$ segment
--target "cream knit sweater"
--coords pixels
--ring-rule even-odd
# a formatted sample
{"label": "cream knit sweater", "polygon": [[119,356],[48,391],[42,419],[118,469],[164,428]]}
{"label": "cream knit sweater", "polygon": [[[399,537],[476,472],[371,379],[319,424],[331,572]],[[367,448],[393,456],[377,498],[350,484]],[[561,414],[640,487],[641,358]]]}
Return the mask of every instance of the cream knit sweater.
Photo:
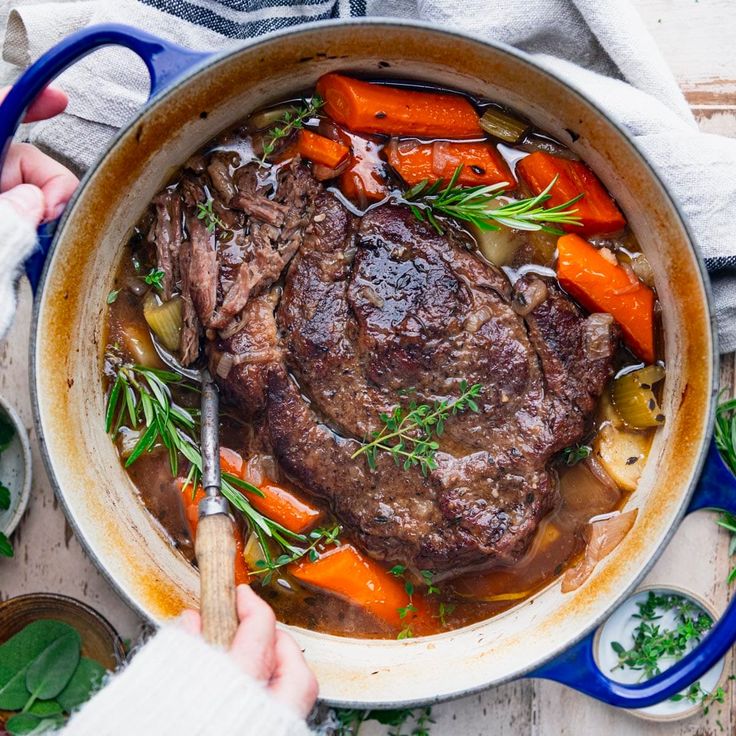
{"label": "cream knit sweater", "polygon": [[[305,722],[294,712],[271,697],[262,685],[240,671],[227,654],[208,645],[201,639],[172,626],[165,626],[139,650],[127,667],[109,678],[103,689],[78,711],[63,730],[63,736],[306,736],[311,733]],[[35,243],[35,228],[7,202],[0,199],[0,339],[11,324],[16,304],[16,286],[21,264],[32,251]]]}

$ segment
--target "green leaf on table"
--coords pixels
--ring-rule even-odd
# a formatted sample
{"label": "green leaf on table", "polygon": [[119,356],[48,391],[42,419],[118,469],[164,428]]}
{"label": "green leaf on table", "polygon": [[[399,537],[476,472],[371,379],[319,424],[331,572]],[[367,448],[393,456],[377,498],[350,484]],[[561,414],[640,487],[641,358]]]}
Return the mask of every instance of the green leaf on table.
{"label": "green leaf on table", "polygon": [[5,486],[1,481],[0,484],[0,510],[6,510],[10,508],[11,498],[11,494],[10,489]]}
{"label": "green leaf on table", "polygon": [[5,534],[2,532],[0,532],[0,557],[8,557],[10,558],[14,556],[12,544]]}
{"label": "green leaf on table", "polygon": [[30,706],[27,712],[40,717],[46,717],[63,714],[64,709],[58,700],[41,700],[37,701]]}
{"label": "green leaf on table", "polygon": [[0,452],[4,451],[8,446],[12,440],[15,434],[15,427],[5,413],[0,410]]}
{"label": "green leaf on table", "polygon": [[96,661],[82,656],[77,668],[65,688],[57,695],[57,700],[66,712],[70,712],[77,707],[87,701],[100,686],[107,671],[103,666]]}
{"label": "green leaf on table", "polygon": [[26,672],[26,686],[31,695],[30,703],[37,699],[46,700],[54,698],[66,687],[79,663],[80,657],[80,635],[74,631],[60,637],[54,641],[39,655],[30,664]]}
{"label": "green leaf on table", "polygon": [[25,676],[28,666],[55,640],[65,635],[75,635],[79,641],[79,635],[73,627],[61,621],[50,619],[40,619],[26,626],[0,646],[0,710],[15,710],[24,707],[29,697],[25,682]]}
{"label": "green leaf on table", "polygon": [[63,716],[59,715],[44,718],[28,713],[20,713],[11,717],[4,726],[10,736],[27,736],[46,733],[62,725],[64,721]]}

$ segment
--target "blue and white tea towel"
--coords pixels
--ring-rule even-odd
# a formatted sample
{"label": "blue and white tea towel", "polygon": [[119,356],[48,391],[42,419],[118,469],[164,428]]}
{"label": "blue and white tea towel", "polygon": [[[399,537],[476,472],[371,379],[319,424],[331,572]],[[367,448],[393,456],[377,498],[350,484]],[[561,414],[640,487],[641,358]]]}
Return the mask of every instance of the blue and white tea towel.
{"label": "blue and white tea towel", "polygon": [[[527,0],[518,3],[495,0],[212,0],[85,0],[43,3],[24,1],[0,3],[0,21],[8,17],[2,59],[22,69],[69,32],[99,22],[120,22],[135,25],[183,45],[204,50],[221,50],[258,35],[310,21],[363,16],[387,16],[422,19],[442,28],[455,28],[521,48],[579,88],[629,131],[683,207],[711,273],[723,352],[736,351],[736,240],[733,236],[733,214],[736,210],[736,140],[700,133],[679,88],[638,14],[627,0]],[[149,82],[142,63],[126,51],[106,48],[86,58],[64,74],[58,83],[71,95],[69,110],[60,118],[35,125],[30,139],[80,171],[93,163],[115,130],[144,103]]]}

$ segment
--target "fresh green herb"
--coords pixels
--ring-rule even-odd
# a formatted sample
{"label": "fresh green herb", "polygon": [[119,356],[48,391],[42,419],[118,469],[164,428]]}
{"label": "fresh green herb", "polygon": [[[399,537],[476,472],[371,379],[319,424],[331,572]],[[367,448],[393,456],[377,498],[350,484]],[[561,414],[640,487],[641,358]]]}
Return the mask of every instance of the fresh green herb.
{"label": "fresh green herb", "polygon": [[273,153],[278,142],[287,137],[293,132],[303,127],[306,121],[315,116],[323,104],[322,98],[315,94],[309,101],[305,101],[302,106],[294,110],[287,110],[275,126],[271,128],[263,143],[263,153],[258,163],[260,167],[265,166],[267,158]]}
{"label": "fresh green herb", "polygon": [[392,575],[399,577],[403,576],[406,570],[406,566],[398,564],[387,571]]}
{"label": "fresh green herb", "polygon": [[197,218],[204,221],[206,228],[209,233],[213,233],[217,227],[218,227],[224,230],[226,229],[222,221],[213,210],[213,199],[208,199],[206,203],[197,203]]}
{"label": "fresh green herb", "polygon": [[[736,474],[736,399],[732,399],[720,402],[716,410],[714,434],[715,443],[724,461],[733,473]],[[731,533],[729,548],[729,556],[733,556],[736,552],[736,516],[729,513],[722,513],[717,522],[720,526]],[[729,584],[736,580],[736,565],[731,570],[727,579]]]}
{"label": "fresh green herb", "polygon": [[6,535],[2,532],[0,532],[0,557],[5,557],[12,558],[14,555],[12,544]]}
{"label": "fresh green herb", "polygon": [[394,407],[390,414],[381,413],[379,417],[384,426],[380,429],[371,433],[370,440],[362,444],[360,448],[353,453],[352,459],[364,453],[370,469],[376,469],[379,451],[390,453],[397,466],[407,470],[417,465],[425,476],[437,467],[435,456],[439,446],[437,439],[443,435],[445,423],[449,417],[468,410],[478,413],[480,410],[475,400],[483,390],[482,384],[469,385],[463,380],[460,384],[461,395],[455,399],[439,401],[432,405],[410,402],[408,411],[400,406]]}
{"label": "fresh green herb", "polygon": [[[611,642],[611,646],[618,656],[618,663],[614,669],[625,668],[642,672],[640,680],[647,680],[661,673],[660,665],[667,660],[678,660],[686,654],[691,644],[699,642],[704,634],[712,627],[713,622],[710,616],[699,607],[681,596],[668,594],[660,595],[650,591],[646,600],[637,604],[640,612],[633,617],[641,620],[633,632],[633,646],[627,650],[620,642]],[[655,623],[666,611],[674,611],[675,628],[667,628]]]}
{"label": "fresh green herb", "polygon": [[[720,514],[717,524],[723,528],[729,531],[731,535],[729,545],[729,556],[733,556],[736,552],[736,517],[730,513],[724,512]],[[736,566],[733,566],[727,578],[727,581],[730,585],[736,578]]]}
{"label": "fresh green herb", "polygon": [[534,231],[540,230],[562,236],[562,231],[546,223],[582,225],[576,209],[570,209],[583,195],[578,196],[560,205],[548,208],[541,206],[551,198],[550,191],[557,180],[556,176],[540,194],[530,198],[519,200],[511,200],[507,203],[498,205],[499,198],[503,196],[507,183],[470,187],[455,186],[463,167],[458,166],[445,188],[440,190],[441,180],[429,186],[429,180],[422,181],[404,193],[402,199],[409,203],[412,213],[421,221],[427,221],[442,235],[443,228],[435,216],[438,214],[469,222],[482,230],[499,230],[501,226],[519,230]]}
{"label": "fresh green herb", "polygon": [[725,692],[723,688],[719,687],[711,693],[708,692],[703,689],[700,681],[695,681],[685,693],[679,693],[671,697],[670,700],[676,702],[686,699],[694,704],[702,704],[704,715],[708,714],[710,706],[716,703],[724,704],[725,698]]}
{"label": "fresh green herb", "polygon": [[[202,476],[202,457],[199,447],[200,420],[198,411],[184,408],[174,401],[170,387],[197,392],[197,385],[173,372],[125,363],[115,351],[109,351],[106,359],[116,373],[108,398],[105,420],[106,431],[115,439],[124,422],[139,433],[139,438],[125,462],[125,467],[129,467],[143,455],[161,446],[167,450],[172,476],[177,477],[181,460],[188,461],[189,467],[182,491],[191,488],[194,493]],[[312,546],[307,535],[295,533],[257,511],[250,503],[244,492],[262,496],[261,490],[231,473],[222,473],[221,493],[250,524],[258,537],[267,567],[275,564],[266,539],[273,539],[290,557],[301,556]],[[274,570],[288,562],[275,565]]]}
{"label": "fresh green herb", "polygon": [[[431,716],[431,708],[427,707],[416,710],[408,709],[379,710],[335,709],[331,711],[337,723],[333,736],[358,736],[362,724],[370,720],[389,727],[388,736],[430,736],[430,724],[434,723]],[[410,731],[404,730],[411,727]]]}
{"label": "fresh green herb", "polygon": [[106,301],[108,305],[113,304],[117,299],[121,289],[114,289],[109,292],[107,296]]}
{"label": "fresh green herb", "polygon": [[11,494],[10,489],[0,482],[0,510],[7,510],[10,508],[11,500]]}
{"label": "fresh green herb", "polygon": [[0,409],[0,453],[7,449],[15,435],[15,429],[13,424],[7,416]]}
{"label": "fresh green herb", "polygon": [[38,620],[28,625],[0,646],[0,710],[22,711],[8,718],[5,728],[11,736],[40,732],[61,726],[72,710],[87,700],[101,683],[105,670],[99,663],[80,657],[81,639],[77,630],[63,622],[52,620]]}
{"label": "fresh green herb", "polygon": [[144,278],[145,283],[152,286],[159,291],[163,290],[163,281],[165,273],[162,269],[152,268],[148,274]]}
{"label": "fresh green herb", "polygon": [[437,594],[441,593],[439,589],[433,582],[434,572],[430,570],[421,570],[420,573],[423,581],[427,587],[426,593],[429,595]]}
{"label": "fresh green herb", "polygon": [[575,445],[563,449],[562,456],[567,466],[573,466],[591,455],[593,449],[588,445]]}
{"label": "fresh green herb", "polygon": [[410,626],[406,625],[397,635],[397,640],[402,640],[406,639],[413,638],[413,632]]}
{"label": "fresh green herb", "polygon": [[341,527],[337,525],[329,529],[316,528],[307,535],[310,542],[307,547],[289,544],[287,552],[280,555],[274,559],[256,561],[257,570],[251,571],[252,574],[263,574],[261,582],[264,586],[270,584],[274,574],[279,569],[306,556],[310,561],[315,562],[319,559],[318,547],[325,547],[339,544],[338,537],[341,532]]}
{"label": "fresh green herb", "polygon": [[456,608],[456,604],[452,603],[448,603],[441,601],[439,605],[438,613],[437,617],[443,627],[447,627],[447,622],[446,618],[452,614]]}

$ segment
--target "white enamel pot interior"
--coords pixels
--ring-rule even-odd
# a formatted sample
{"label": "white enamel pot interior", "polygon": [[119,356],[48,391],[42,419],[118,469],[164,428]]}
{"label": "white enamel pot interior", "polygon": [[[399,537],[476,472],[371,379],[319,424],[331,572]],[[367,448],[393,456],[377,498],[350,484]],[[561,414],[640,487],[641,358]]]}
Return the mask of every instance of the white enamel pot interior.
{"label": "white enamel pot interior", "polygon": [[157,522],[145,511],[103,428],[104,403],[101,368],[107,295],[130,229],[175,168],[220,130],[246,117],[250,111],[311,87],[320,75],[335,70],[430,81],[506,103],[570,146],[591,164],[621,205],[655,271],[665,327],[668,373],[663,404],[668,423],[658,432],[640,485],[626,505],[640,510],[633,530],[578,591],[563,595],[558,582],[501,616],[452,632],[415,640],[393,641],[340,638],[297,628],[293,629],[319,679],[322,697],[333,703],[376,707],[429,702],[465,694],[522,675],[572,644],[599,622],[642,576],[664,546],[684,510],[707,443],[713,402],[714,350],[708,295],[700,266],[678,212],[656,176],[626,137],[583,97],[517,52],[421,25],[386,21],[308,26],[264,39],[211,61],[154,100],[118,138],[85,180],[58,233],[37,304],[32,362],[37,417],[50,473],[70,520],[87,549],[120,592],[147,617],[158,623],[197,603],[198,574],[169,543]]}

